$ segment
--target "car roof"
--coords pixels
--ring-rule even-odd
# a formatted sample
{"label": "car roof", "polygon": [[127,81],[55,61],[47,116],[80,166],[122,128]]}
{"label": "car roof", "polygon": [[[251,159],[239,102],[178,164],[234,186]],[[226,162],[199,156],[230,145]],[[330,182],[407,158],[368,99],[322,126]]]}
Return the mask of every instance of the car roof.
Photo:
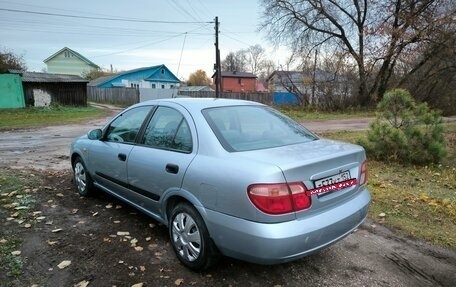
{"label": "car roof", "polygon": [[263,105],[263,104],[251,101],[233,99],[217,98],[171,98],[167,99],[150,100],[142,102],[135,106],[150,105],[155,105],[169,103],[173,103],[178,104],[184,107],[189,110],[201,110],[207,108],[228,106],[245,105]]}

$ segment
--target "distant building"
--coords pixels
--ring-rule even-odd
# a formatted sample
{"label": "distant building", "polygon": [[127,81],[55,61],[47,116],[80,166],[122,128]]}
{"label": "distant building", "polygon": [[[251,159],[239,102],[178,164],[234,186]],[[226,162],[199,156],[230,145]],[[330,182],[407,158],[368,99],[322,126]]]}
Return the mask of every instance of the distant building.
{"label": "distant building", "polygon": [[314,70],[316,71],[274,71],[267,79],[268,91],[276,93],[286,93],[308,98],[309,103],[316,103],[327,100],[329,98],[345,98],[351,96],[353,84],[347,78],[319,69]]}
{"label": "distant building", "polygon": [[186,87],[181,87],[179,88],[179,92],[215,92],[213,91],[215,90],[208,86],[184,86]]}
{"label": "distant building", "polygon": [[[256,92],[256,81],[257,77],[253,73],[233,71],[222,71],[221,74],[222,81],[221,82],[222,92],[242,92],[240,93]],[[215,74],[211,77],[215,80]]]}
{"label": "distant building", "polygon": [[89,82],[89,86],[105,88],[119,87],[155,89],[174,89],[179,87],[180,81],[165,65],[156,65],[158,66],[145,67],[127,71],[103,77],[98,78]]}
{"label": "distant building", "polygon": [[87,83],[88,81],[76,75],[56,74],[20,71],[14,70],[9,70],[9,73],[13,75],[15,74],[20,76],[23,88],[24,97],[26,106],[49,106],[52,104],[75,106],[87,106]]}
{"label": "distant building", "polygon": [[65,46],[64,48],[55,53],[43,61],[47,66],[47,73],[63,74],[83,76],[84,73],[88,73],[92,70],[100,69],[100,67],[77,52]]}

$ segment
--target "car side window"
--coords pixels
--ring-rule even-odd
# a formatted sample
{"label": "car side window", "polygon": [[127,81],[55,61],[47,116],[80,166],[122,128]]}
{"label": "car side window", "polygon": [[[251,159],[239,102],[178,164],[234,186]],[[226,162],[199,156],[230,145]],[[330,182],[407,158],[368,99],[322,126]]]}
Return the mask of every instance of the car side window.
{"label": "car side window", "polygon": [[131,143],[135,142],[135,139],[143,122],[151,109],[151,106],[143,106],[145,107],[140,107],[129,110],[123,113],[119,116],[110,124],[105,138],[109,141]]}
{"label": "car side window", "polygon": [[190,129],[187,122],[181,113],[174,109],[167,107],[158,107],[145,130],[144,137],[140,143],[156,148],[174,150],[188,153],[192,151],[192,139]]}

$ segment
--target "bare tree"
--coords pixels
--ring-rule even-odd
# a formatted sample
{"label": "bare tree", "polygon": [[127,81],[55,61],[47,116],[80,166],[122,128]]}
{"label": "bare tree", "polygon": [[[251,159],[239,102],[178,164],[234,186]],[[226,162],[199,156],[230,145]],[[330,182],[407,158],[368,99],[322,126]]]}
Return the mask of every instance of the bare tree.
{"label": "bare tree", "polygon": [[404,54],[429,41],[429,35],[439,31],[441,25],[454,25],[456,10],[454,1],[446,0],[330,0],[263,0],[264,8],[264,19],[263,28],[268,30],[269,36],[273,41],[287,43],[296,51],[319,49],[323,53],[337,49],[348,54],[357,66],[358,88],[358,104],[365,105],[373,102],[386,91],[393,75],[398,62]]}
{"label": "bare tree", "polygon": [[227,71],[245,71],[246,69],[246,60],[247,62],[246,55],[246,51],[244,50],[240,50],[236,52],[230,52],[221,63],[222,69],[222,70]]}
{"label": "bare tree", "polygon": [[248,68],[250,72],[256,75],[258,74],[263,67],[265,60],[265,50],[261,45],[257,44],[252,46],[251,46],[246,50],[247,58],[247,62]]}

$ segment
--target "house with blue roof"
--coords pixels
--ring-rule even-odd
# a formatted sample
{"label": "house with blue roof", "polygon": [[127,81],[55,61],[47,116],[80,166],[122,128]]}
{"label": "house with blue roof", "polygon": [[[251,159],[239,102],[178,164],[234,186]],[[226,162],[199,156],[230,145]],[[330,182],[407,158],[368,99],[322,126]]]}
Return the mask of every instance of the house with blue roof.
{"label": "house with blue roof", "polygon": [[156,65],[158,66],[145,67],[127,71],[103,77],[98,78],[89,82],[88,86],[107,88],[119,87],[157,89],[173,89],[179,87],[180,81],[165,65]]}

